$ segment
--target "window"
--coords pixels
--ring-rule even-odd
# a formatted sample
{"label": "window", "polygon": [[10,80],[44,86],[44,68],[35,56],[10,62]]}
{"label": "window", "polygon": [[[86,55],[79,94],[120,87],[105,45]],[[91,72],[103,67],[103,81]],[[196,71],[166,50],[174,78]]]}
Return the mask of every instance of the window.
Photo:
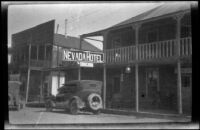
{"label": "window", "polygon": [[38,59],[40,60],[44,60],[44,57],[45,49],[44,45],[40,45],[39,48]]}
{"label": "window", "polygon": [[159,92],[160,91],[159,84],[159,72],[158,68],[148,68],[146,71],[146,97],[153,97],[155,93],[155,92]]}
{"label": "window", "polygon": [[154,30],[156,29],[149,31],[147,35],[147,42],[153,42],[158,41],[158,30]]}
{"label": "window", "polygon": [[114,38],[113,37],[112,44],[112,48],[117,48],[121,47],[121,39],[118,37]]}
{"label": "window", "polygon": [[187,88],[191,87],[192,80],[191,75],[182,75],[182,87]]}
{"label": "window", "polygon": [[31,59],[37,59],[37,46],[33,45],[31,45]]}
{"label": "window", "polygon": [[49,60],[51,59],[52,50],[52,46],[50,45],[46,45],[46,59]]}

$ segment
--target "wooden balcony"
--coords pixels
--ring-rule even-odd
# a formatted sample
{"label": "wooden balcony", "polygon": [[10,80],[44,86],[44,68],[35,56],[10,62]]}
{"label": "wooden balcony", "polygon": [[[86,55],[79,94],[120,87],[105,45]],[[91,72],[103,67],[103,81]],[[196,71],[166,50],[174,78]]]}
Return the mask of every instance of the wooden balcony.
{"label": "wooden balcony", "polygon": [[[177,41],[175,40],[166,40],[168,41],[153,42],[155,43],[139,44],[138,47],[138,61],[145,61],[159,59],[172,58],[177,56]],[[105,50],[105,59],[107,64],[120,63],[130,63],[136,61],[136,47],[134,46],[129,46],[127,47],[112,49]],[[192,44],[191,37],[186,37],[188,38],[182,38],[180,41],[180,57],[187,57],[192,55]]]}
{"label": "wooden balcony", "polygon": [[51,63],[50,61],[42,60],[31,60],[30,63],[30,67],[36,67],[43,68],[50,67]]}

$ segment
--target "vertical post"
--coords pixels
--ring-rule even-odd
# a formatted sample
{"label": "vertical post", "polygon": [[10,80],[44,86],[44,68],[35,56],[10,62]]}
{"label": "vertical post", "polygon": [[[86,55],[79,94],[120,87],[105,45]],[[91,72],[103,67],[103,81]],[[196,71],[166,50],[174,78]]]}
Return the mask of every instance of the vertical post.
{"label": "vertical post", "polygon": [[81,80],[81,67],[79,65],[78,70],[78,80]]}
{"label": "vertical post", "polygon": [[103,107],[105,110],[106,106],[106,88],[107,90],[106,85],[106,61],[107,57],[106,59],[107,56],[105,52],[106,52],[106,46],[107,42],[108,32],[105,32],[103,35],[103,45],[104,59],[103,74]]}
{"label": "vertical post", "polygon": [[35,46],[37,47],[37,60],[38,62],[38,57],[39,49],[39,45]]}
{"label": "vertical post", "polygon": [[182,92],[181,88],[182,86],[181,81],[182,83],[181,78],[181,68],[180,53],[180,47],[181,31],[181,20],[184,15],[184,13],[180,13],[182,14],[179,14],[174,17],[176,20],[177,21],[176,32],[177,48],[177,59],[178,57],[177,66],[177,91],[178,111],[179,114],[182,114]]}
{"label": "vertical post", "polygon": [[46,43],[44,46],[44,60],[46,61],[47,60],[46,57]]}
{"label": "vertical post", "polygon": [[138,63],[136,63],[135,66],[135,84],[136,98],[136,112],[140,111],[139,110],[139,84],[138,79],[139,81],[138,74]]}
{"label": "vertical post", "polygon": [[178,84],[177,82],[178,86],[178,90],[177,88],[178,92],[177,90],[178,94],[178,113],[181,114],[182,114],[182,88],[181,90],[182,86],[182,85],[181,81],[182,83],[181,79],[182,81],[181,76],[181,64],[180,60],[178,60],[177,67],[177,75],[178,81],[177,79]]}
{"label": "vertical post", "polygon": [[[135,97],[136,95],[135,99],[136,97],[136,103],[135,101],[136,105],[135,103],[136,108],[136,112],[140,111],[139,110],[139,83],[138,68],[139,70],[138,62],[136,62],[135,67]],[[139,29],[141,25],[142,24],[136,24],[131,27],[134,29],[135,29],[135,40],[136,54],[136,61],[138,61],[138,51],[139,37]]]}
{"label": "vertical post", "polygon": [[40,88],[41,86],[40,91],[40,101],[44,100],[43,99],[43,71],[41,71],[41,83]]}
{"label": "vertical post", "polygon": [[106,65],[104,63],[103,72],[103,107],[105,110],[106,106]]}
{"label": "vertical post", "polygon": [[58,69],[58,73],[56,74],[57,76],[58,85],[57,88],[61,87],[60,86],[60,74],[59,61],[59,46],[57,46],[57,66],[56,66]]}
{"label": "vertical post", "polygon": [[27,87],[26,92],[26,104],[28,101],[28,96],[29,88],[29,84],[30,80],[29,82],[30,78],[30,70],[31,72],[30,68],[30,64],[31,52],[31,44],[29,44],[29,53],[28,64],[28,68],[27,81],[27,85],[26,89]]}
{"label": "vertical post", "polygon": [[[79,61],[78,72],[78,80],[81,80],[81,68],[80,63]],[[82,37],[80,35],[80,51],[82,48]]]}

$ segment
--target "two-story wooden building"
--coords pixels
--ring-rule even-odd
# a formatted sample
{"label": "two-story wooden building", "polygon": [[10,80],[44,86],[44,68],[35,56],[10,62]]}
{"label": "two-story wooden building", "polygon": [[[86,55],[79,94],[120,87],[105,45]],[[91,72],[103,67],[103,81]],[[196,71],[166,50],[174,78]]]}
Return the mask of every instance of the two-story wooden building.
{"label": "two-story wooden building", "polygon": [[[77,80],[80,74],[84,76],[84,73],[88,73],[89,71],[94,71],[94,69],[82,68],[82,74],[80,73],[80,69],[79,65],[75,62],[63,62],[61,58],[63,49],[76,49],[80,50],[80,39],[76,37],[69,36],[65,36],[60,34],[56,34],[54,30],[55,26],[55,20],[51,20],[51,21],[38,25],[34,27],[12,35],[12,45],[11,49],[9,49],[12,56],[11,64],[9,64],[9,73],[20,73],[21,77],[22,85],[21,93],[26,97],[26,102],[38,101],[42,101],[44,97],[50,94],[56,95],[58,89],[65,81],[72,80]],[[89,51],[101,52],[102,51],[89,43],[83,39],[81,49]],[[95,78],[95,76],[91,76],[89,72],[86,78],[91,79],[88,77]]]}
{"label": "two-story wooden building", "polygon": [[104,94],[104,102],[105,100],[104,108],[138,111],[142,111],[161,112],[185,114],[190,114],[191,112],[192,64],[192,49],[191,18],[191,6],[189,2],[168,2],[153,9],[115,25],[106,29],[86,34],[81,35],[81,39],[96,36],[103,36],[103,50],[105,54],[105,63],[103,68]]}

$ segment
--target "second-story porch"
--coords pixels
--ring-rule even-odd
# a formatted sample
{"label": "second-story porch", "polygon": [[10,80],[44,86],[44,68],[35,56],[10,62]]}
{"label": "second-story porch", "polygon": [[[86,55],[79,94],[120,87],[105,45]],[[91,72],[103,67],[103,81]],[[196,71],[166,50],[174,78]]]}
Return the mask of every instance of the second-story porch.
{"label": "second-story porch", "polygon": [[[83,39],[88,37],[99,36],[103,36],[103,48],[105,56],[105,61],[106,65],[119,64],[129,64],[137,62],[159,62],[165,61],[169,62],[178,59],[176,58],[191,59],[192,53],[192,46],[191,23],[191,19],[190,10],[186,10],[175,13],[169,14],[158,17],[153,18],[146,20],[139,21],[132,23],[128,23],[129,21],[122,22],[122,23],[107,29],[92,33],[82,35]],[[139,15],[135,17],[140,17]],[[151,10],[150,12],[155,10]],[[125,24],[126,22],[129,24]]]}

